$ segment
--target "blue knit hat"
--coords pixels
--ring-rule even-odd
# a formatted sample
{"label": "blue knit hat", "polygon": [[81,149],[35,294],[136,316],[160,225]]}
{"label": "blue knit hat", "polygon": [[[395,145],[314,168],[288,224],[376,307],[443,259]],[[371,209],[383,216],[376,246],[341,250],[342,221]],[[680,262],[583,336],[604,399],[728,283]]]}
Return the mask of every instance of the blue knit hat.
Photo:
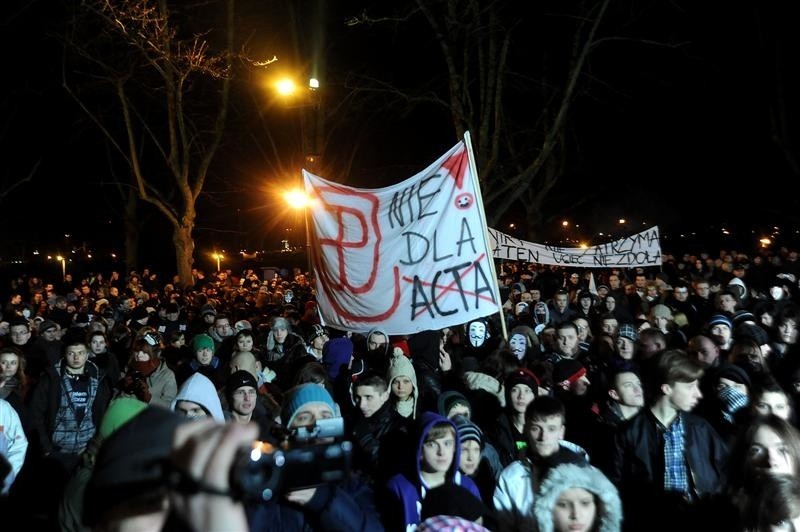
{"label": "blue knit hat", "polygon": [[281,413],[281,417],[284,427],[290,427],[298,411],[306,405],[314,403],[321,403],[329,407],[333,415],[337,416],[337,408],[332,398],[325,388],[315,383],[307,383],[294,387],[286,392]]}
{"label": "blue knit hat", "polygon": [[722,324],[728,326],[729,330],[733,331],[733,324],[731,319],[724,315],[720,314],[717,314],[712,316],[708,323],[708,327],[710,328],[718,324]]}
{"label": "blue knit hat", "polygon": [[464,416],[460,415],[456,415],[452,419],[456,426],[459,440],[459,443],[472,440],[477,442],[483,448],[483,433],[479,427]]}

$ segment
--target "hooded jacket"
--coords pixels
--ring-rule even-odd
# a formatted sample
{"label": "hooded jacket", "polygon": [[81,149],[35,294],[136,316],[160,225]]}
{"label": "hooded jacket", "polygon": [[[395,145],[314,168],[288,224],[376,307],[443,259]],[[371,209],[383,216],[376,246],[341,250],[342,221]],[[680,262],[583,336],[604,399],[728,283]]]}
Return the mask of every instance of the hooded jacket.
{"label": "hooded jacket", "polygon": [[[420,513],[423,501],[429,488],[422,477],[420,463],[425,439],[433,426],[445,422],[453,427],[455,441],[453,461],[447,473],[445,482],[450,482],[468,489],[480,502],[481,498],[479,490],[469,477],[460,473],[458,467],[460,460],[460,447],[457,443],[458,434],[456,426],[451,420],[431,412],[424,412],[420,417],[418,424],[418,439],[415,458],[415,470],[413,474],[413,478],[409,478],[409,473],[395,475],[388,482],[388,491],[394,495],[399,503],[401,510],[401,514],[395,517],[402,520],[404,529],[413,530],[420,521]],[[395,519],[386,521],[396,525]]]}
{"label": "hooded jacket", "polygon": [[534,504],[534,514],[539,525],[540,532],[554,532],[553,513],[557,500],[564,491],[574,488],[581,488],[587,490],[602,502],[603,513],[598,512],[595,517],[596,528],[591,529],[600,532],[619,532],[622,519],[622,512],[620,499],[616,488],[599,470],[591,466],[581,466],[574,464],[564,464],[551,469],[541,486]]}
{"label": "hooded jacket", "polygon": [[199,373],[195,373],[185,381],[178,392],[177,396],[173,399],[170,405],[170,410],[174,411],[178,401],[190,401],[199,405],[216,421],[221,422],[225,421],[220,401],[216,390],[213,383],[204,375]]}

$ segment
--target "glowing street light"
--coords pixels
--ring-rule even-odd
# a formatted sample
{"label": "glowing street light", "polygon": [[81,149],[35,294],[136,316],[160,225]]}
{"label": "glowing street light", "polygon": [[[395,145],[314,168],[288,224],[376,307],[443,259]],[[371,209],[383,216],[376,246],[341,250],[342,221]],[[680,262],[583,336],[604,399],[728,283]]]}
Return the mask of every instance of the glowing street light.
{"label": "glowing street light", "polygon": [[298,189],[293,189],[284,193],[284,197],[288,205],[293,208],[299,210],[303,210],[310,206],[312,202],[310,197],[302,190]]}
{"label": "glowing street light", "polygon": [[58,255],[55,259],[61,262],[62,270],[62,279],[65,279],[66,275],[66,260],[64,256]]}
{"label": "glowing street light", "polygon": [[221,261],[224,257],[224,255],[220,253],[216,252],[212,254],[212,256],[216,261],[217,268],[217,272],[221,271]]}
{"label": "glowing street light", "polygon": [[295,82],[289,78],[282,78],[275,83],[275,87],[278,93],[282,96],[289,96],[295,93],[297,89]]}

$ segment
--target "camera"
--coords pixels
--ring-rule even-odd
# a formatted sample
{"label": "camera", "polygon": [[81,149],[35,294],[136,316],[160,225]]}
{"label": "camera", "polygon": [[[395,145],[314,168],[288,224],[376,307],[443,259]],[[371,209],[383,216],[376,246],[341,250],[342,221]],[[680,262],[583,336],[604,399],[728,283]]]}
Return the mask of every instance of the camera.
{"label": "camera", "polygon": [[236,459],[230,473],[230,479],[233,496],[238,499],[248,501],[269,501],[289,491],[317,486],[347,479],[350,474],[353,447],[351,442],[336,440],[344,434],[343,418],[318,419],[313,426],[294,429],[288,433],[281,444],[276,446],[264,441],[255,441],[250,452],[242,452]]}

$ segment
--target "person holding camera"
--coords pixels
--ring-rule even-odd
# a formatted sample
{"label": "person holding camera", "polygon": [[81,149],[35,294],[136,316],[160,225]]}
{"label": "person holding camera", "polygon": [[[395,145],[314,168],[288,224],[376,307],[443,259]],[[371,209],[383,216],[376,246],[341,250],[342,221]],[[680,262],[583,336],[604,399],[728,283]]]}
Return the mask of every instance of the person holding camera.
{"label": "person holding camera", "polygon": [[[335,530],[360,531],[379,531],[383,530],[376,507],[372,490],[360,478],[352,477],[346,480],[326,483],[293,490],[280,497],[247,506],[249,526],[251,531],[264,530],[331,531]],[[286,392],[281,414],[282,425],[292,435],[303,433],[314,433],[318,421],[340,418],[339,409],[326,389],[317,384],[309,383],[294,387]],[[334,443],[334,438],[321,436],[311,440],[310,445],[322,445]],[[294,483],[298,479],[287,479]]]}

